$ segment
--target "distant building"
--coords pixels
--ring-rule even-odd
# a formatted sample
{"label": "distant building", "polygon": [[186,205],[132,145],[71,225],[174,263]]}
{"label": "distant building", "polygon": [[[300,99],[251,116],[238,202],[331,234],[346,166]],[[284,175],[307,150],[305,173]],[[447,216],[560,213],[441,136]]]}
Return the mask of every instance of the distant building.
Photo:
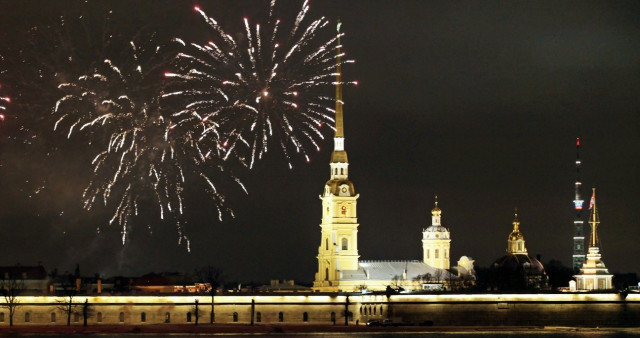
{"label": "distant building", "polygon": [[601,258],[601,255],[599,247],[600,243],[598,237],[597,228],[600,223],[599,217],[597,211],[595,193],[594,187],[590,203],[591,216],[590,217],[591,233],[588,252],[586,257],[586,261],[582,266],[579,273],[575,276],[576,280],[576,286],[577,290],[584,290],[588,291],[595,290],[607,290],[613,288],[612,279],[613,275],[609,272]]}
{"label": "distant building", "polygon": [[506,254],[494,261],[489,272],[489,279],[488,283],[491,288],[499,290],[513,290],[542,289],[546,287],[547,283],[547,277],[542,263],[537,259],[530,256],[526,248],[525,243],[524,236],[520,230],[520,223],[516,212],[513,222],[513,229],[508,238],[508,242]]}
{"label": "distant building", "polygon": [[8,266],[0,267],[0,284],[4,288],[8,286],[13,281],[17,282],[21,289],[26,292],[42,292],[47,290],[50,280],[43,265],[39,264],[36,266],[24,266],[17,264],[14,266]]}

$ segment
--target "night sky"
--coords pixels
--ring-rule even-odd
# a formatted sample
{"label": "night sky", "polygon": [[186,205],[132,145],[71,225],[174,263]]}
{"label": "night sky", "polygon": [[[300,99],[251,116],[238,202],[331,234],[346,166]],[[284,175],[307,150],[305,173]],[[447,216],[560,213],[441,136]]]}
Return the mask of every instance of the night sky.
{"label": "night sky", "polygon": [[[335,0],[311,2],[310,18],[325,16],[334,24],[339,17],[343,23],[345,52],[357,63],[343,67],[345,80],[357,80],[360,85],[344,88],[345,133],[351,178],[358,193],[360,259],[421,259],[421,230],[431,222],[430,213],[437,195],[444,225],[450,228],[452,266],[464,254],[476,260],[476,266],[487,266],[504,253],[516,206],[529,254],[540,255],[544,264],[553,258],[571,266],[576,137],[581,139],[583,198],[588,203],[591,188],[596,186],[603,259],[611,272],[639,272],[640,211],[640,3],[633,1],[543,1],[527,2]],[[83,275],[140,275],[148,272],[187,271],[210,264],[222,268],[227,280],[266,282],[270,279],[294,279],[299,282],[312,282],[317,266],[316,258],[320,237],[321,205],[319,196],[329,175],[329,157],[333,146],[331,130],[325,129],[325,141],[307,164],[303,157],[294,158],[292,171],[280,153],[272,152],[251,171],[234,167],[250,194],[232,190],[227,195],[237,217],[220,222],[206,199],[189,205],[194,214],[189,220],[190,252],[178,242],[174,224],[134,223],[129,241],[122,246],[119,226],[108,226],[109,213],[82,211],[81,193],[85,186],[91,157],[81,144],[54,138],[51,125],[28,125],[34,121],[7,107],[7,122],[0,127],[3,139],[0,150],[0,228],[1,265],[43,263],[47,270],[73,271],[78,263]],[[258,23],[268,9],[267,1],[202,1],[90,1],[86,7],[96,11],[112,9],[126,17],[125,31],[140,26],[154,27],[161,36],[206,36],[206,27],[192,8],[196,3],[230,32],[242,33],[242,16]],[[0,1],[0,43],[5,47],[20,43],[19,37],[26,28],[45,24],[75,9],[81,1]],[[14,137],[23,123],[43,134],[28,145]],[[36,143],[55,143],[56,151],[44,162]],[[0,95],[16,95],[14,85],[1,79]],[[283,0],[278,6],[291,8],[291,21],[302,3]],[[46,177],[46,187],[36,194],[34,188]]]}

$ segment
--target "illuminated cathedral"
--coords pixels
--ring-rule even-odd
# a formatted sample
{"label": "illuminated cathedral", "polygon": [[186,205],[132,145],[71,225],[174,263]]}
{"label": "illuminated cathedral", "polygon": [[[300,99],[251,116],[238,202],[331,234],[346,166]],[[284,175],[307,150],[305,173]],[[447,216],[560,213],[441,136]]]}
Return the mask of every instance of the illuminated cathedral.
{"label": "illuminated cathedral", "polygon": [[358,197],[354,185],[349,179],[349,166],[345,143],[343,113],[340,40],[338,36],[334,149],[330,161],[330,178],[326,183],[320,198],[322,202],[321,242],[317,252],[318,268],[313,286],[313,291],[330,292],[344,292],[385,290],[389,287],[408,290],[421,290],[427,285],[447,287],[455,280],[460,280],[459,274],[468,278],[473,275],[473,260],[463,256],[459,263],[459,273],[454,274],[450,272],[450,230],[441,224],[442,212],[438,206],[437,198],[432,212],[432,224],[424,229],[422,237],[423,250],[423,259],[398,261],[382,260],[370,261],[360,260],[358,249],[358,233],[357,204]]}

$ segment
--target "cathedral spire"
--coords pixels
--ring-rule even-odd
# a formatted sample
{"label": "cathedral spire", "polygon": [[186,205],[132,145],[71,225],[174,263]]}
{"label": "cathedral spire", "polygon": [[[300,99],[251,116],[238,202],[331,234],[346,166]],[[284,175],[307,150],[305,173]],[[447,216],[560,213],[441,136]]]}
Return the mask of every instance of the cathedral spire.
{"label": "cathedral spire", "polygon": [[341,23],[338,19],[337,28],[337,42],[336,53],[337,51],[336,60],[336,97],[335,120],[335,138],[344,138],[343,112],[342,89],[341,59],[341,44],[340,35],[341,37],[340,29]]}
{"label": "cathedral spire", "polygon": [[337,28],[336,64],[336,79],[335,83],[336,87],[336,94],[335,125],[334,148],[331,157],[331,180],[348,180],[348,161],[347,154],[345,150],[344,125],[343,118],[342,81],[341,66],[343,54],[341,50],[340,29],[341,23],[338,21]]}

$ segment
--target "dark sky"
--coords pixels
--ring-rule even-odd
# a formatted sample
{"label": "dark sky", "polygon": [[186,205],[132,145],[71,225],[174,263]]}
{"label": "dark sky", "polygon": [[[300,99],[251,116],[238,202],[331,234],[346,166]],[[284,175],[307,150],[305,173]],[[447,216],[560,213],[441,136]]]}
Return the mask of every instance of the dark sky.
{"label": "dark sky", "polygon": [[[344,68],[345,79],[359,81],[359,86],[345,88],[345,131],[351,178],[359,195],[359,248],[361,259],[421,259],[421,230],[430,223],[430,211],[437,193],[445,225],[451,229],[452,266],[461,255],[471,256],[482,267],[504,254],[516,206],[529,253],[571,265],[575,139],[580,136],[584,200],[596,186],[601,228],[603,259],[611,272],[638,272],[640,201],[640,3],[633,1],[590,1],[482,2],[349,0],[345,1],[311,1],[310,16],[342,20],[346,53],[357,62]],[[88,160],[76,148],[61,146],[50,166],[39,164],[28,147],[5,141],[0,149],[2,205],[0,212],[2,265],[43,263],[47,269],[73,270],[78,262],[83,274],[126,275],[166,271],[190,271],[197,266],[212,265],[221,267],[229,280],[264,281],[277,278],[311,282],[317,267],[316,256],[320,238],[320,194],[329,175],[329,155],[333,146],[329,130],[324,143],[308,165],[302,158],[295,159],[292,171],[279,153],[271,153],[242,179],[250,195],[231,193],[229,198],[237,218],[218,222],[206,200],[192,206],[198,214],[190,220],[191,253],[178,244],[174,225],[134,224],[129,243],[121,245],[118,226],[106,226],[109,214],[83,212],[80,202]],[[131,26],[150,24],[164,34],[202,34],[203,24],[190,8],[197,3],[224,26],[236,27],[245,15],[258,22],[266,13],[268,2],[246,1],[136,1],[128,2],[92,1],[88,5],[127,12]],[[42,24],[56,15],[67,12],[74,2],[12,1],[0,0],[0,43],[18,43],[14,37],[22,27]],[[31,199],[33,183],[43,176],[49,177],[46,189]],[[295,15],[301,3],[295,1],[281,1]],[[12,134],[5,124],[1,133]]]}

